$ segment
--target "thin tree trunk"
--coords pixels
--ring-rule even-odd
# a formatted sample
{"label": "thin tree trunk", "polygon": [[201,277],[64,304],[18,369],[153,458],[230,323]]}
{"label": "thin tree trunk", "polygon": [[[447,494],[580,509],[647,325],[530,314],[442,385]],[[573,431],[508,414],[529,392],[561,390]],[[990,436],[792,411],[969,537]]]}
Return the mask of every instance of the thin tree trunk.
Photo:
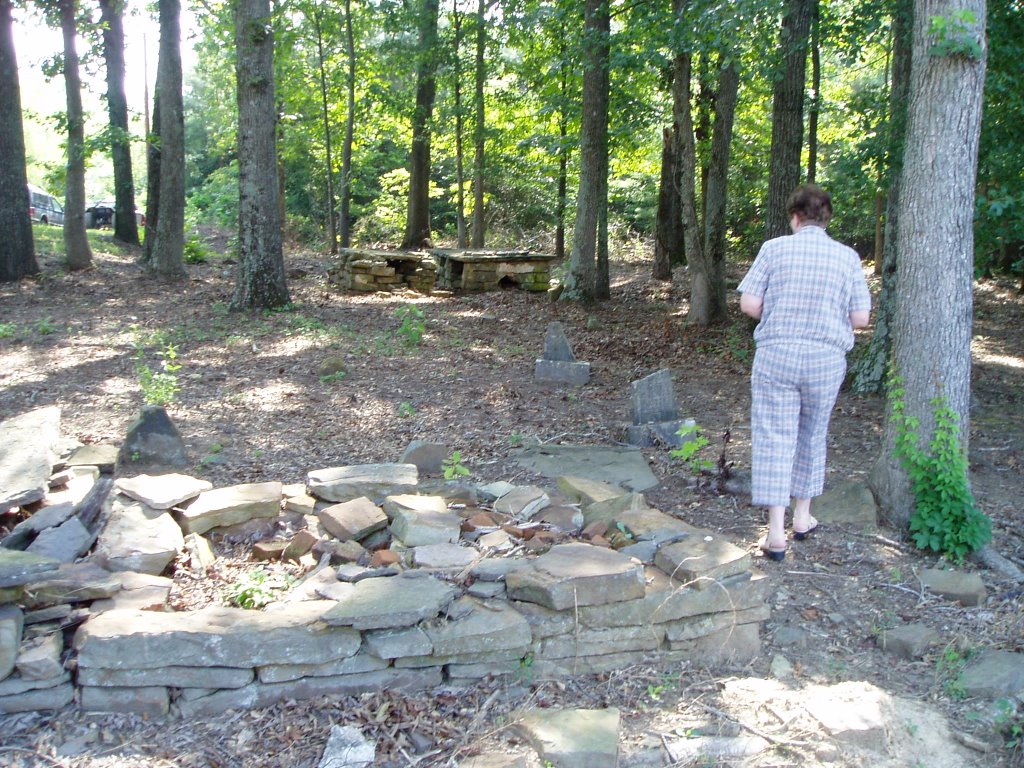
{"label": "thin tree trunk", "polygon": [[893,12],[893,32],[892,82],[889,99],[888,152],[885,172],[888,182],[881,265],[882,286],[874,312],[874,333],[862,355],[852,364],[850,373],[851,389],[856,392],[881,394],[884,390],[886,374],[892,347],[892,323],[896,300],[896,277],[898,258],[896,231],[900,216],[899,200],[906,129],[907,106],[909,99],[912,56],[912,0],[900,0]]}
{"label": "thin tree trunk", "polygon": [[182,68],[180,48],[180,0],[159,0],[160,37],[157,85],[159,103],[160,179],[158,210],[153,249],[149,269],[163,278],[176,280],[185,278],[183,250],[184,246],[184,178],[185,174],[182,84]]}
{"label": "thin tree trunk", "polygon": [[335,202],[332,145],[332,138],[328,97],[320,7],[318,5],[313,13],[317,44],[319,80],[324,130],[325,134],[326,187],[328,206],[328,220],[327,224],[329,247],[329,254],[338,254],[338,247],[336,225],[336,207]]}
{"label": "thin tree trunk", "polygon": [[431,121],[436,89],[438,0],[423,0],[420,18],[416,99],[412,123],[413,133],[406,231],[401,247],[407,249],[431,247],[430,209],[429,211]]}
{"label": "thin tree trunk", "polygon": [[677,173],[675,165],[675,137],[672,127],[664,127],[663,132],[662,151],[656,224],[656,234],[652,272],[652,277],[658,280],[671,281],[674,256],[681,249],[681,223],[678,198]]}
{"label": "thin tree trunk", "polygon": [[484,248],[485,234],[484,187],[485,177],[485,112],[484,89],[486,77],[486,15],[487,0],[478,0],[475,73],[475,82],[474,105],[475,110],[474,127],[474,177],[473,182],[474,204],[472,227],[472,247],[477,248]]}
{"label": "thin tree trunk", "polygon": [[27,187],[26,158],[17,61],[13,38],[12,0],[0,0],[0,157],[5,158],[0,164],[0,230],[4,235],[0,240],[0,282],[15,281],[40,271],[35,255],[32,225],[28,215],[29,201]]}
{"label": "thin tree trunk", "polygon": [[121,0],[99,0],[103,30],[103,50],[106,69],[107,103],[110,132],[111,153],[114,176],[115,200],[114,238],[131,245],[139,245],[138,225],[135,214],[136,207],[125,82],[124,38]]}
{"label": "thin tree trunk", "polygon": [[580,138],[581,167],[570,262],[561,299],[591,301],[597,298],[599,291],[597,285],[598,231],[602,208],[601,191],[608,188],[600,183],[600,175],[606,167],[608,112],[607,78],[604,73],[608,65],[608,39],[610,31],[609,9],[606,0],[585,0],[585,32],[583,44],[583,57],[584,61],[582,115]]}
{"label": "thin tree trunk", "polygon": [[[608,189],[609,160],[608,143],[608,131],[610,96],[610,60],[609,39],[606,35],[602,55],[606,64],[600,69],[602,80],[600,93],[603,101],[601,108],[604,115],[604,150],[601,154],[601,165],[597,176],[598,190],[598,222],[596,252],[596,264],[594,294],[596,300],[606,300],[610,298],[610,274],[609,251],[609,212]],[[606,26],[604,31],[610,34],[610,28]]]}
{"label": "thin tree trunk", "polygon": [[85,161],[84,116],[81,98],[81,84],[79,72],[79,61],[76,49],[76,0],[59,0],[58,4],[64,48],[64,70],[67,107],[67,127],[68,131],[63,236],[66,266],[73,271],[85,269],[92,265],[92,255],[87,236],[84,216],[85,210]]}
{"label": "thin tree trunk", "polygon": [[351,170],[354,135],[356,67],[356,57],[350,0],[345,0],[345,9],[346,21],[345,28],[348,62],[347,107],[346,129],[343,149],[341,203],[341,245],[346,248],[350,246],[351,236],[350,214],[351,204]]}
{"label": "thin tree trunk", "polygon": [[565,218],[567,206],[568,160],[569,155],[568,138],[568,119],[566,113],[566,100],[568,96],[568,68],[566,64],[566,49],[565,36],[561,35],[558,44],[559,54],[559,91],[560,95],[558,125],[559,129],[559,148],[558,152],[559,162],[556,209],[555,254],[560,261],[565,258]]}
{"label": "thin tree trunk", "polygon": [[[985,69],[984,47],[985,0],[916,0],[914,7],[913,55],[903,170],[899,196],[900,217],[896,231],[898,300],[893,318],[893,367],[904,388],[903,405],[905,417],[916,421],[923,446],[928,446],[935,429],[935,400],[939,398],[956,413],[963,452],[968,450],[971,357],[974,201]],[[882,453],[871,476],[872,485],[888,520],[895,525],[906,526],[913,512],[913,496],[907,475],[894,453],[898,430],[890,401],[886,416]],[[959,10],[971,12],[976,20],[961,37],[977,45],[980,55],[933,52],[929,26],[934,17],[947,17]]]}
{"label": "thin tree trunk", "polygon": [[161,156],[159,130],[160,116],[160,100],[159,87],[155,87],[154,92],[152,115],[153,129],[147,135],[146,155],[147,163],[146,235],[143,241],[143,248],[140,257],[140,263],[147,267],[152,263],[159,216],[160,181]]}
{"label": "thin tree trunk", "polygon": [[462,75],[461,60],[462,20],[458,7],[458,0],[453,0],[452,13],[454,32],[454,49],[453,66],[456,156],[456,175],[457,195],[456,208],[457,244],[459,248],[465,248],[467,244],[465,209],[465,181],[463,135]]}
{"label": "thin tree trunk", "polygon": [[808,111],[808,149],[807,182],[814,183],[816,179],[816,174],[818,147],[818,125],[821,101],[820,91],[821,87],[820,34],[820,0],[814,0],[813,4],[810,48],[812,67],[812,77],[811,96]]}
{"label": "thin tree trunk", "polygon": [[789,218],[786,208],[787,199],[799,183],[801,175],[801,153],[803,138],[803,112],[808,41],[815,0],[787,0],[780,38],[783,61],[773,95],[772,136],[769,176],[769,188],[766,215],[766,238],[770,239],[789,233]]}
{"label": "thin tree trunk", "polygon": [[235,11],[236,72],[238,116],[239,200],[239,260],[232,310],[275,308],[289,303],[284,270],[277,176],[278,161],[276,149],[276,109],[270,0],[237,0]]}
{"label": "thin tree trunk", "polygon": [[695,316],[692,303],[690,323],[707,324],[725,322],[728,317],[725,282],[726,252],[726,221],[727,195],[730,148],[739,84],[739,73],[734,58],[720,68],[714,108],[710,162],[705,190],[704,259],[703,269],[692,269],[693,280],[703,280],[707,285],[695,292],[708,298],[706,310]]}

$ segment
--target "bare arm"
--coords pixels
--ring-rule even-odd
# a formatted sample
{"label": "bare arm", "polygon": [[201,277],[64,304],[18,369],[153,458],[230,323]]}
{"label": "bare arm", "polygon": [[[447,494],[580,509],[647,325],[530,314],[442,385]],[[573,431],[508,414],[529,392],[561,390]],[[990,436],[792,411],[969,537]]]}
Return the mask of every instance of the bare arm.
{"label": "bare arm", "polygon": [[851,324],[854,329],[858,329],[866,327],[869,323],[870,315],[870,310],[859,310],[850,313],[849,315]]}
{"label": "bare arm", "polygon": [[743,313],[755,319],[760,319],[762,315],[763,303],[763,298],[747,293],[742,293],[740,300],[740,308]]}

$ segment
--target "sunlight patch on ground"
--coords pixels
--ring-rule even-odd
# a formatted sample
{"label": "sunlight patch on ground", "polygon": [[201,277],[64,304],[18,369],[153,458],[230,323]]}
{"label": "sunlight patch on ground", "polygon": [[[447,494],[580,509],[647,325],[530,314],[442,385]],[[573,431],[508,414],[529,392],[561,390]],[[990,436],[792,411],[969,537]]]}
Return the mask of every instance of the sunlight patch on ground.
{"label": "sunlight patch on ground", "polygon": [[976,336],[972,343],[972,353],[977,362],[981,363],[992,364],[1018,369],[1024,369],[1024,358],[1005,354],[1005,350],[994,341],[985,336]]}

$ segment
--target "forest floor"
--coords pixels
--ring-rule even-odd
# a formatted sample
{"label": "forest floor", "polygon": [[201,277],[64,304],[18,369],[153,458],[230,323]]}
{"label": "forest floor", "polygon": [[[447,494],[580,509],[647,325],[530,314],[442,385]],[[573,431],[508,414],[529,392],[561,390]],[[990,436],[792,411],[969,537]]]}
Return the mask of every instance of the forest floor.
{"label": "forest floor", "polygon": [[[710,441],[706,456],[749,468],[749,373],[752,355],[751,327],[733,303],[731,325],[709,329],[687,328],[685,270],[671,283],[650,280],[647,260],[625,254],[613,263],[612,299],[589,308],[515,290],[449,297],[341,293],[328,282],[329,257],[295,249],[286,258],[293,307],[287,312],[230,314],[234,268],[223,255],[188,267],[189,279],[172,285],[153,281],[104,234],[95,241],[95,268],[74,274],[60,270],[56,253],[43,254],[39,279],[0,285],[0,420],[42,405],[62,405],[64,434],[86,443],[120,442],[142,403],[137,358],[159,371],[157,352],[174,345],[180,391],[169,410],[196,462],[190,472],[219,486],[256,481],[302,482],[308,471],[331,466],[397,461],[414,438],[440,442],[459,452],[474,481],[547,482],[522,470],[511,458],[524,442],[617,445],[629,420],[629,383],[666,366],[672,370],[683,417],[694,417]],[[515,705],[620,708],[625,753],[655,746],[669,716],[678,732],[721,719],[723,685],[738,678],[769,678],[773,655],[783,654],[794,667],[798,687],[860,680],[943,713],[951,731],[974,746],[972,766],[1012,765],[1021,755],[1005,748],[981,718],[992,703],[957,697],[957,664],[982,647],[1024,652],[1024,592],[977,564],[991,595],[981,608],[962,608],[924,593],[915,574],[942,561],[915,550],[901,532],[883,527],[869,531],[832,527],[795,548],[783,563],[757,562],[774,582],[762,655],[744,668],[639,668],[557,684],[522,681],[498,695],[495,683],[468,692],[404,697],[388,691],[347,701],[288,702],[269,709],[168,726],[127,716],[89,716],[74,712],[9,716],[3,729],[14,765],[137,766],[316,766],[331,723],[355,722],[393,759],[380,765],[448,765],[485,743],[518,749],[506,717]],[[1004,557],[1024,566],[1024,305],[1011,284],[987,280],[976,285],[971,466],[974,493],[993,524],[993,545]],[[765,517],[744,498],[719,494],[670,457],[663,447],[644,452],[661,485],[645,494],[651,505],[696,525],[720,531],[756,555]],[[828,484],[865,479],[879,450],[884,402],[842,392],[830,431]],[[566,390],[533,380],[548,322],[561,320],[578,359],[591,362],[591,383]],[[944,645],[919,662],[898,662],[876,645],[881,630],[912,621],[938,629]],[[722,765],[859,765],[791,731],[765,756]],[[776,630],[799,627],[810,640],[806,647],[774,645]],[[424,333],[417,342],[401,318],[411,305],[423,313]],[[424,755],[411,758],[410,723],[427,735]],[[59,757],[76,743],[83,745],[77,757]]]}

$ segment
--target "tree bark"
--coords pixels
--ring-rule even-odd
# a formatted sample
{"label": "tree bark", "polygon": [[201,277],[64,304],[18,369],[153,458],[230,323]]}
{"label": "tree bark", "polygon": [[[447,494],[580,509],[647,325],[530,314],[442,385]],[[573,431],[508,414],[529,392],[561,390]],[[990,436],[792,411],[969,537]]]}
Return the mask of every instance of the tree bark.
{"label": "tree bark", "polygon": [[123,6],[121,0],[99,0],[103,30],[103,51],[106,70],[107,104],[110,133],[110,145],[114,177],[115,199],[114,238],[130,245],[139,245],[138,224],[135,213],[136,206],[133,176],[127,101],[125,90],[124,34],[122,20]]}
{"label": "tree bark", "polygon": [[348,62],[346,130],[343,151],[341,201],[341,247],[348,248],[351,243],[351,225],[350,220],[351,198],[351,175],[352,153],[354,137],[356,65],[356,57],[350,0],[345,0],[345,30]]}
{"label": "tree bark", "polygon": [[801,154],[803,138],[803,110],[805,94],[806,63],[811,20],[816,0],[787,0],[780,37],[783,59],[773,93],[772,136],[769,177],[769,188],[766,212],[766,238],[770,239],[789,233],[789,218],[786,208],[787,199],[799,183],[801,175]]}
{"label": "tree bark", "polygon": [[658,207],[656,219],[656,233],[652,271],[652,278],[671,282],[673,265],[683,250],[680,207],[677,180],[678,174],[675,161],[676,145],[675,133],[672,127],[664,127],[663,132],[661,166],[659,184]]}
{"label": "tree bark", "polygon": [[436,90],[437,48],[437,28],[439,5],[438,0],[423,0],[420,12],[416,99],[412,122],[413,139],[411,153],[410,184],[405,235],[401,245],[401,249],[414,249],[431,246],[430,208],[429,210],[431,121]]}
{"label": "tree bark", "polygon": [[140,263],[147,267],[152,264],[159,216],[160,182],[160,168],[161,158],[159,128],[161,110],[160,105],[159,89],[154,87],[154,93],[152,114],[153,128],[146,137],[147,181],[146,222],[146,236],[143,241],[143,248],[140,257]]}
{"label": "tree bark", "polygon": [[[691,289],[688,322],[699,325],[706,324],[707,311],[710,303],[708,280],[696,278],[695,273],[706,270],[702,231],[699,221],[696,183],[698,168],[691,101],[692,57],[688,52],[676,55],[673,83],[675,122],[679,127],[679,153],[678,158],[681,213],[685,253],[691,274]],[[680,3],[684,13],[686,4]]]}
{"label": "tree bark", "polygon": [[453,0],[452,13],[454,36],[453,74],[454,86],[453,92],[455,119],[456,165],[456,183],[457,191],[456,212],[457,244],[459,248],[465,248],[468,242],[465,212],[465,172],[463,130],[464,126],[462,96],[462,71],[461,62],[462,18],[458,8],[458,0]]}
{"label": "tree bark", "polygon": [[601,190],[607,190],[606,184],[601,183],[601,173],[607,168],[608,88],[607,70],[609,54],[610,19],[607,0],[585,0],[585,33],[583,43],[583,60],[584,64],[582,114],[580,138],[580,176],[570,260],[564,289],[560,298],[566,300],[594,301],[603,291],[597,287],[597,271],[599,223],[602,211]]}
{"label": "tree bark", "polygon": [[40,271],[35,255],[32,225],[28,215],[29,201],[27,187],[26,158],[17,61],[13,38],[12,0],[0,0],[0,157],[5,158],[0,164],[0,232],[4,233],[0,241],[0,282],[15,281]]}
{"label": "tree bark", "polygon": [[325,136],[326,187],[328,206],[328,219],[327,226],[329,246],[329,253],[333,255],[338,253],[333,165],[332,144],[332,138],[329,107],[320,7],[316,6],[313,14],[318,56],[318,70],[322,113]]}
{"label": "tree bark", "polygon": [[84,114],[82,105],[78,55],[76,49],[76,0],[59,0],[58,5],[63,40],[65,85],[67,106],[67,128],[68,132],[63,237],[65,252],[65,263],[69,270],[81,270],[92,265],[92,255],[86,232],[85,219],[85,163]]}
{"label": "tree bark", "polygon": [[[691,324],[704,325],[725,322],[728,318],[725,281],[726,255],[726,220],[728,177],[731,140],[739,86],[739,73],[734,58],[720,67],[718,85],[714,103],[711,152],[704,197],[705,208],[703,258],[700,264],[691,264],[692,285],[691,296],[707,297],[706,305],[698,306],[692,299],[688,320]],[[696,288],[697,281],[704,284]]]}
{"label": "tree bark", "polygon": [[558,123],[559,129],[559,144],[558,155],[559,159],[557,189],[556,211],[555,254],[559,260],[565,259],[565,219],[567,207],[568,163],[569,154],[568,141],[568,120],[565,107],[568,94],[568,69],[566,59],[567,54],[565,38],[563,34],[558,41],[559,59],[559,90],[560,94]]}
{"label": "tree bark", "polygon": [[810,49],[812,68],[812,74],[811,95],[808,112],[808,148],[807,183],[815,183],[816,177],[818,146],[818,125],[821,102],[820,92],[821,88],[820,35],[820,0],[814,0],[812,14],[810,38]]}
{"label": "tree bark", "polygon": [[153,248],[148,266],[153,273],[162,278],[176,280],[185,278],[183,251],[184,243],[184,180],[185,174],[182,84],[182,66],[180,50],[180,0],[159,0],[160,37],[157,76],[157,97],[159,104],[159,130],[160,152],[159,195]]}
{"label": "tree bark", "polygon": [[864,351],[852,365],[850,374],[851,388],[854,392],[879,394],[883,392],[892,343],[892,321],[896,300],[896,277],[898,257],[896,230],[900,217],[899,196],[906,128],[907,106],[909,98],[912,55],[912,24],[913,0],[899,0],[893,15],[893,37],[892,82],[889,98],[888,148],[885,173],[888,180],[884,228],[882,238],[881,268],[882,286],[874,311],[874,330],[871,340]]}
{"label": "tree bark", "polygon": [[[977,21],[956,34],[956,43],[972,43],[984,49],[985,0],[914,0],[913,55],[903,171],[899,195],[900,218],[896,230],[898,258],[896,279],[899,295],[893,318],[893,367],[904,388],[904,416],[918,421],[922,445],[926,448],[935,429],[935,398],[941,398],[957,415],[962,448],[968,451],[971,356],[974,198],[985,69],[984,54],[976,57],[969,52],[937,53],[931,48],[937,41],[927,32],[934,16],[950,18],[955,11],[970,11]],[[890,401],[886,416],[882,453],[871,475],[872,486],[889,523],[905,527],[913,512],[913,498],[908,477],[893,452],[898,433]]]}
{"label": "tree bark", "polygon": [[474,114],[474,174],[473,183],[474,205],[472,223],[472,247],[483,248],[485,241],[485,221],[484,198],[485,174],[485,111],[484,88],[486,77],[486,12],[488,0],[478,0],[475,71]]}
{"label": "tree bark", "polygon": [[235,311],[281,307],[289,303],[284,268],[277,172],[276,129],[276,111],[270,0],[236,0],[235,14],[236,71],[238,116],[239,198],[239,262],[231,309]]}

